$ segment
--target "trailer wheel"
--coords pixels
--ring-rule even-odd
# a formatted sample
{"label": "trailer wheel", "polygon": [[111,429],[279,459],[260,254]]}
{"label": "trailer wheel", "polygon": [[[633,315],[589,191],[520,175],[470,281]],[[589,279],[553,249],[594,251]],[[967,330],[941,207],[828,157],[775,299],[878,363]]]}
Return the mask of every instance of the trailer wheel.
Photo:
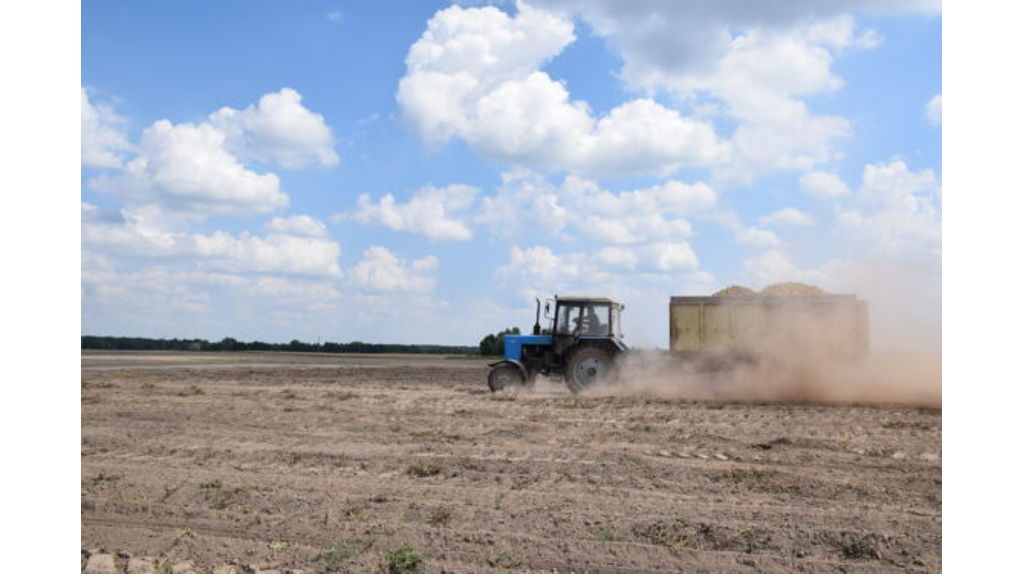
{"label": "trailer wheel", "polygon": [[593,386],[603,380],[611,376],[614,368],[614,356],[606,350],[599,347],[585,347],[576,351],[570,359],[565,372],[565,381],[570,390],[574,393],[578,393]]}
{"label": "trailer wheel", "polygon": [[521,387],[525,385],[525,381],[520,371],[515,365],[505,363],[494,367],[490,372],[488,378],[488,384],[491,391],[496,392],[513,387]]}

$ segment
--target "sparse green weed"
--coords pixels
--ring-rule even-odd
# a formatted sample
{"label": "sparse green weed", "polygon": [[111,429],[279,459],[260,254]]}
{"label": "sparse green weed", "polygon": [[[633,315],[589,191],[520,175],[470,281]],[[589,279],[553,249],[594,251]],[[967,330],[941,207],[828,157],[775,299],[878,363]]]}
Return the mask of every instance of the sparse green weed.
{"label": "sparse green weed", "polygon": [[333,544],[329,550],[322,557],[327,561],[326,570],[329,572],[335,572],[341,570],[346,562],[361,553],[368,548],[370,544],[367,544],[361,547],[344,541],[340,541]]}
{"label": "sparse green weed", "polygon": [[93,477],[92,482],[94,483],[115,482],[121,480],[123,477],[123,475],[118,473],[108,473],[101,471],[97,476]]}
{"label": "sparse green weed", "polygon": [[615,526],[607,523],[593,527],[593,531],[599,540],[609,542],[621,541],[625,539],[620,534]]}
{"label": "sparse green weed", "polygon": [[413,545],[407,544],[397,549],[386,552],[384,556],[387,574],[398,574],[417,573],[423,571],[423,556]]}

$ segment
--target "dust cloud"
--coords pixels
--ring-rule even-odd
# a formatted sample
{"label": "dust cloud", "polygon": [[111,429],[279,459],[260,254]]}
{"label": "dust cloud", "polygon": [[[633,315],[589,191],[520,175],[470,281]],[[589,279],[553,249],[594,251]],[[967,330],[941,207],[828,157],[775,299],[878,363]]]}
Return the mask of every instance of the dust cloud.
{"label": "dust cloud", "polygon": [[814,360],[808,356],[768,357],[746,361],[720,361],[682,358],[663,351],[641,351],[629,352],[619,364],[617,375],[607,382],[587,392],[594,396],[640,395],[661,398],[727,401],[776,401],[838,403],[864,402],[912,404],[926,406],[941,406],[941,357],[921,355],[913,357],[900,354],[876,354],[861,360]]}
{"label": "dust cloud", "polygon": [[[826,321],[805,320],[796,327],[800,337],[768,337],[756,348],[756,356],[686,356],[662,350],[634,350],[621,358],[614,378],[587,392],[596,396],[636,395],[663,398],[734,401],[782,401],[828,403],[894,403],[941,407],[942,382],[941,335],[941,282],[935,281],[923,282],[920,274],[906,267],[889,269],[848,269],[840,281],[828,286],[831,293],[852,293],[868,303],[869,328],[868,351],[855,358],[845,353],[835,353],[835,326]],[[729,295],[746,295],[742,288],[725,293]],[[920,288],[924,284],[940,286],[927,289]]]}

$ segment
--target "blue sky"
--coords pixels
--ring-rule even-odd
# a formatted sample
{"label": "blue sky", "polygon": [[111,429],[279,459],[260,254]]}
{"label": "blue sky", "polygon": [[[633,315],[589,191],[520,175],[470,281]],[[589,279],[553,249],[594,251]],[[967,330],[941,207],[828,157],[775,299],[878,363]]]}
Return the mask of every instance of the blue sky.
{"label": "blue sky", "polygon": [[936,317],[941,295],[941,16],[938,2],[660,2],[629,3],[540,0],[530,4],[267,2],[86,3],[82,8],[82,333],[177,337],[475,344],[486,332],[532,322],[532,297],[560,293],[606,294],[626,301],[626,338],[640,345],[666,345],[668,296],[709,294],[728,285],[802,281],[868,298],[879,312],[900,308],[912,318]]}

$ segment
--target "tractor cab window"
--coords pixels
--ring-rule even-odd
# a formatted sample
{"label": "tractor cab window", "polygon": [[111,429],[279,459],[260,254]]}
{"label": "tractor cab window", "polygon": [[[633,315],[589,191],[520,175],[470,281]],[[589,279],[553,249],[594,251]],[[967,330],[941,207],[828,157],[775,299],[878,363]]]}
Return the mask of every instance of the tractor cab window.
{"label": "tractor cab window", "polygon": [[556,334],[586,336],[608,336],[610,332],[611,318],[609,305],[596,303],[572,303],[560,305],[556,322]]}
{"label": "tractor cab window", "polygon": [[575,326],[579,324],[580,320],[580,313],[582,308],[577,306],[560,305],[557,312],[556,329],[556,334],[565,335],[573,334]]}

